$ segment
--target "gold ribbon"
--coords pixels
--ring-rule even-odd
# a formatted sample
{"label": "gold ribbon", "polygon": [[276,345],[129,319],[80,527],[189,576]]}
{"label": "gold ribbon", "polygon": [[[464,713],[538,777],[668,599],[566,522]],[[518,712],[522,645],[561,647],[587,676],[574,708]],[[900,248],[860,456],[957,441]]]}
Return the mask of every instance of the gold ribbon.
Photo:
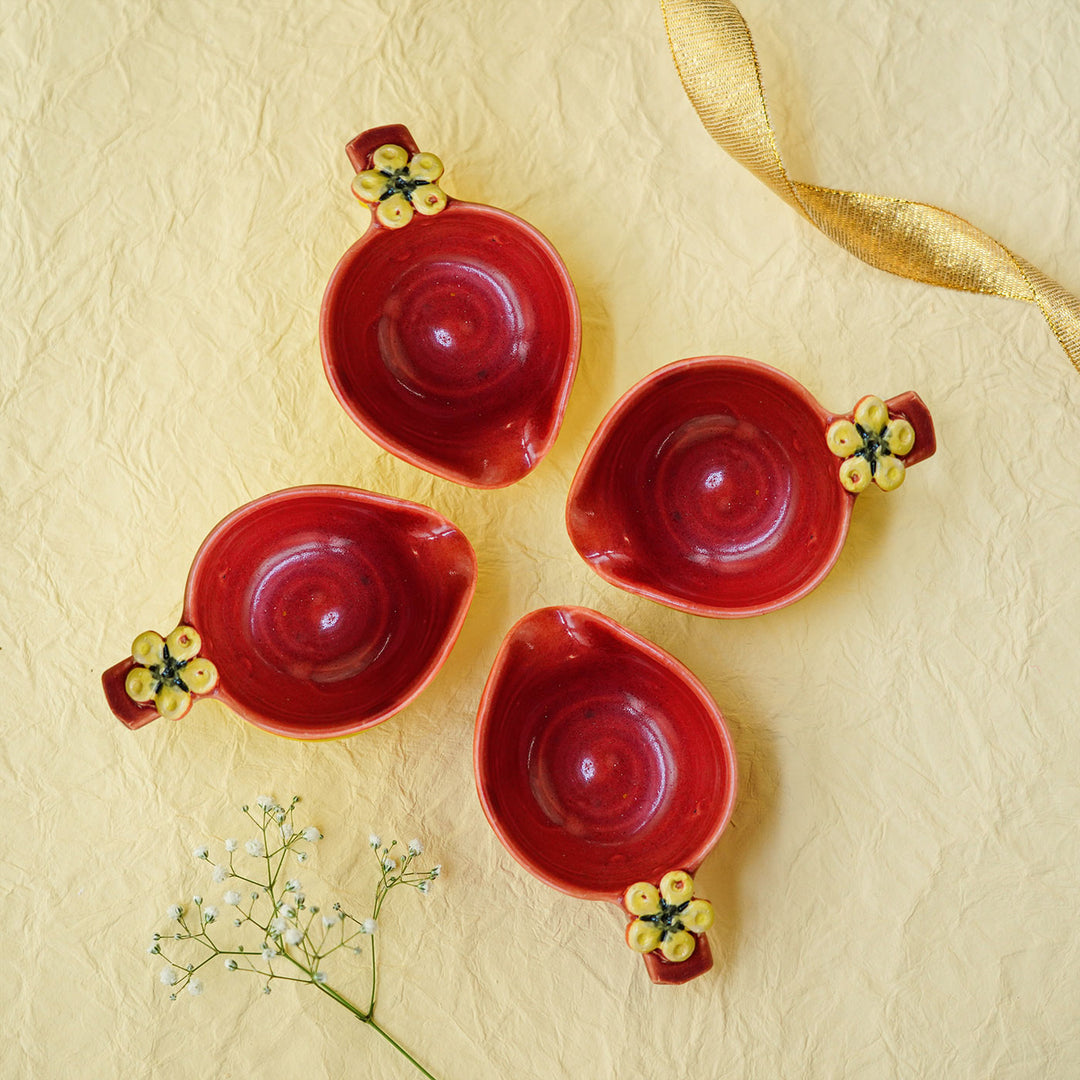
{"label": "gold ribbon", "polygon": [[912,280],[973,292],[992,294],[1037,304],[1075,367],[1080,371],[1080,300],[1032,265],[965,220],[945,210],[919,202],[809,185],[788,177],[768,114],[758,60],[749,30],[736,5],[728,0],[660,0],[674,59],[683,85],[708,132],[726,151],[835,242],[870,265]]}

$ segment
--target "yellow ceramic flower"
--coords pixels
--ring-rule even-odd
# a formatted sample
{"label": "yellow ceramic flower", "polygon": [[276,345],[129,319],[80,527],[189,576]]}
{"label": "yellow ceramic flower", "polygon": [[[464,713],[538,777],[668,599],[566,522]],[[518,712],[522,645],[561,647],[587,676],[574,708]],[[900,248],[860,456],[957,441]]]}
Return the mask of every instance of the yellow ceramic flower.
{"label": "yellow ceramic flower", "polygon": [[447,197],[436,182],[443,174],[443,164],[436,155],[422,151],[410,157],[405,149],[389,143],[378,148],[372,156],[373,168],[359,173],[353,180],[352,189],[357,198],[373,207],[377,221],[389,228],[398,228],[408,224],[412,219],[414,212],[424,215],[434,215],[446,207]]}
{"label": "yellow ceramic flower", "polygon": [[623,895],[623,904],[629,913],[636,916],[627,926],[627,944],[636,952],[647,953],[659,948],[666,959],[675,962],[685,961],[696,949],[695,935],[705,933],[714,922],[715,914],[710,902],[693,897],[694,885],[692,877],[683,870],[665,873],[658,888],[649,882],[638,882],[628,888]]}
{"label": "yellow ceramic flower", "polygon": [[830,450],[843,460],[839,473],[841,483],[849,492],[858,493],[865,490],[873,480],[884,491],[895,490],[904,481],[905,467],[902,458],[912,451],[915,440],[915,432],[910,422],[903,418],[890,416],[886,404],[878,397],[871,395],[861,399],[854,409],[854,420],[838,419],[827,428],[826,439]]}
{"label": "yellow ceramic flower", "polygon": [[125,681],[126,692],[135,702],[146,703],[153,702],[159,714],[165,719],[179,719],[190,709],[193,695],[208,694],[218,682],[217,669],[211,661],[198,656],[202,640],[193,628],[182,625],[177,627],[165,638],[154,631],[141,632],[132,645],[132,657],[137,665],[130,670]]}

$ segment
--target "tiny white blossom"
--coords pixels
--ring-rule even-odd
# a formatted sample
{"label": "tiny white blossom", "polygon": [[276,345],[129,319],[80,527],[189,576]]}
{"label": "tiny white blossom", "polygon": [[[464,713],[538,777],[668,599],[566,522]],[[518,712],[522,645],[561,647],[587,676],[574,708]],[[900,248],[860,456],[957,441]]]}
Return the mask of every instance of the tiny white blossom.
{"label": "tiny white blossom", "polygon": [[160,948],[157,942],[153,942],[150,946],[147,947],[147,953],[152,955],[156,955],[160,952]]}
{"label": "tiny white blossom", "polygon": [[411,855],[416,856],[420,855],[422,852],[422,847],[419,839],[414,839],[409,841],[408,846],[408,851]]}
{"label": "tiny white blossom", "polygon": [[376,849],[382,845],[382,839],[378,834],[372,833],[369,837],[369,843],[372,848]]}
{"label": "tiny white blossom", "polygon": [[279,905],[279,911],[281,915],[287,919],[291,919],[294,918],[296,913],[294,908],[290,905],[282,901]]}
{"label": "tiny white blossom", "polygon": [[219,914],[218,910],[215,906],[209,905],[203,909],[203,917],[205,922],[209,924],[216,920]]}
{"label": "tiny white blossom", "polygon": [[239,892],[235,890],[228,890],[223,897],[223,902],[232,906],[239,906],[241,899]]}
{"label": "tiny white blossom", "polygon": [[276,950],[269,946],[267,946],[262,949],[261,955],[264,960],[269,961],[276,957],[278,954]]}
{"label": "tiny white blossom", "polygon": [[314,979],[315,982],[321,984],[326,982],[327,976],[322,970],[315,972]]}
{"label": "tiny white blossom", "polygon": [[224,965],[227,970],[232,971],[236,971],[238,967],[237,963],[235,959],[230,957],[224,961]]}
{"label": "tiny white blossom", "polygon": [[324,915],[321,920],[324,927],[329,928],[337,924],[338,920],[336,916],[330,915]]}
{"label": "tiny white blossom", "polygon": [[308,841],[313,843],[323,838],[321,832],[313,826],[309,826],[303,829],[302,834],[303,838]]}
{"label": "tiny white blossom", "polygon": [[307,861],[308,856],[307,852],[302,851],[297,853],[296,858],[298,863],[303,863]]}
{"label": "tiny white blossom", "polygon": [[208,847],[204,845],[199,845],[194,848],[192,852],[193,857],[197,859],[206,859],[208,856]]}
{"label": "tiny white blossom", "polygon": [[288,927],[287,921],[281,917],[277,917],[272,920],[270,924],[270,933],[276,936],[283,934]]}
{"label": "tiny white blossom", "polygon": [[179,905],[172,905],[167,909],[166,916],[171,920],[179,920],[183,914],[183,908]]}
{"label": "tiny white blossom", "polygon": [[373,935],[376,931],[377,927],[377,921],[373,918],[365,918],[361,925],[362,932],[369,935]]}
{"label": "tiny white blossom", "polygon": [[396,866],[396,860],[386,856],[382,861],[383,868],[388,871],[393,870]]}
{"label": "tiny white blossom", "polygon": [[425,880],[420,882],[417,886],[420,892],[425,894],[429,892],[431,881]]}
{"label": "tiny white blossom", "polygon": [[303,933],[299,928],[291,927],[285,931],[283,936],[286,943],[290,945],[298,945],[303,939]]}
{"label": "tiny white blossom", "polygon": [[239,841],[235,838],[229,838],[225,840],[225,848],[227,852],[231,853],[236,851],[239,846]]}
{"label": "tiny white blossom", "polygon": [[264,795],[259,795],[256,800],[256,802],[262,809],[267,810],[271,809],[275,805],[274,801],[271,797]]}
{"label": "tiny white blossom", "polygon": [[245,842],[244,847],[248,854],[254,857],[261,857],[265,854],[263,846],[261,841],[257,839],[251,839]]}
{"label": "tiny white blossom", "polygon": [[298,879],[288,879],[285,884],[285,891],[290,892],[296,892],[300,890],[301,884]]}
{"label": "tiny white blossom", "polygon": [[202,981],[198,979],[192,979],[188,984],[188,992],[193,996],[198,996],[202,994],[204,989]]}
{"label": "tiny white blossom", "polygon": [[281,832],[283,839],[288,840],[292,837],[294,830],[292,824],[286,821],[281,824]]}
{"label": "tiny white blossom", "polygon": [[442,867],[441,864],[438,864],[432,868],[431,873],[432,878],[436,878],[440,876],[442,871]]}
{"label": "tiny white blossom", "polygon": [[199,895],[195,895],[192,899],[193,903],[199,906],[202,904],[202,897]]}
{"label": "tiny white blossom", "polygon": [[177,975],[175,971],[172,967],[167,967],[162,969],[159,976],[160,980],[164,985],[169,986],[175,985],[177,981]]}
{"label": "tiny white blossom", "polygon": [[229,867],[219,864],[214,867],[212,874],[212,879],[216,884],[225,881],[230,875]]}

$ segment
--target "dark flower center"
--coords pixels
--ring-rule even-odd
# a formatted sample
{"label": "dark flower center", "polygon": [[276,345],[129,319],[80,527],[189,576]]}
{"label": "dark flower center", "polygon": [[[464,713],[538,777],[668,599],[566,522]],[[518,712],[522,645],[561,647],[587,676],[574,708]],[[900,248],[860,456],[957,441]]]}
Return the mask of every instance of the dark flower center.
{"label": "dark flower center", "polygon": [[380,197],[380,201],[384,201],[394,195],[400,193],[411,203],[413,198],[413,194],[416,189],[422,186],[428,185],[431,181],[410,177],[408,165],[397,171],[379,170],[388,178],[389,184]]}

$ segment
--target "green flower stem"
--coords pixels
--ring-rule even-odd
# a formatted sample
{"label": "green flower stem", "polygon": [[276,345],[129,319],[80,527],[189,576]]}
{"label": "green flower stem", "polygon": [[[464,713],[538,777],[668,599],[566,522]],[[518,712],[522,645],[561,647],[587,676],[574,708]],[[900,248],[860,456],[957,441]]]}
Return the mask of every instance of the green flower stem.
{"label": "green flower stem", "polygon": [[331,987],[324,984],[316,984],[318,989],[349,1010],[356,1018],[376,1031],[412,1064],[422,1075],[430,1080],[437,1080],[434,1076],[419,1063],[416,1059],[373,1019],[370,1013],[365,1013],[350,1001]]}

